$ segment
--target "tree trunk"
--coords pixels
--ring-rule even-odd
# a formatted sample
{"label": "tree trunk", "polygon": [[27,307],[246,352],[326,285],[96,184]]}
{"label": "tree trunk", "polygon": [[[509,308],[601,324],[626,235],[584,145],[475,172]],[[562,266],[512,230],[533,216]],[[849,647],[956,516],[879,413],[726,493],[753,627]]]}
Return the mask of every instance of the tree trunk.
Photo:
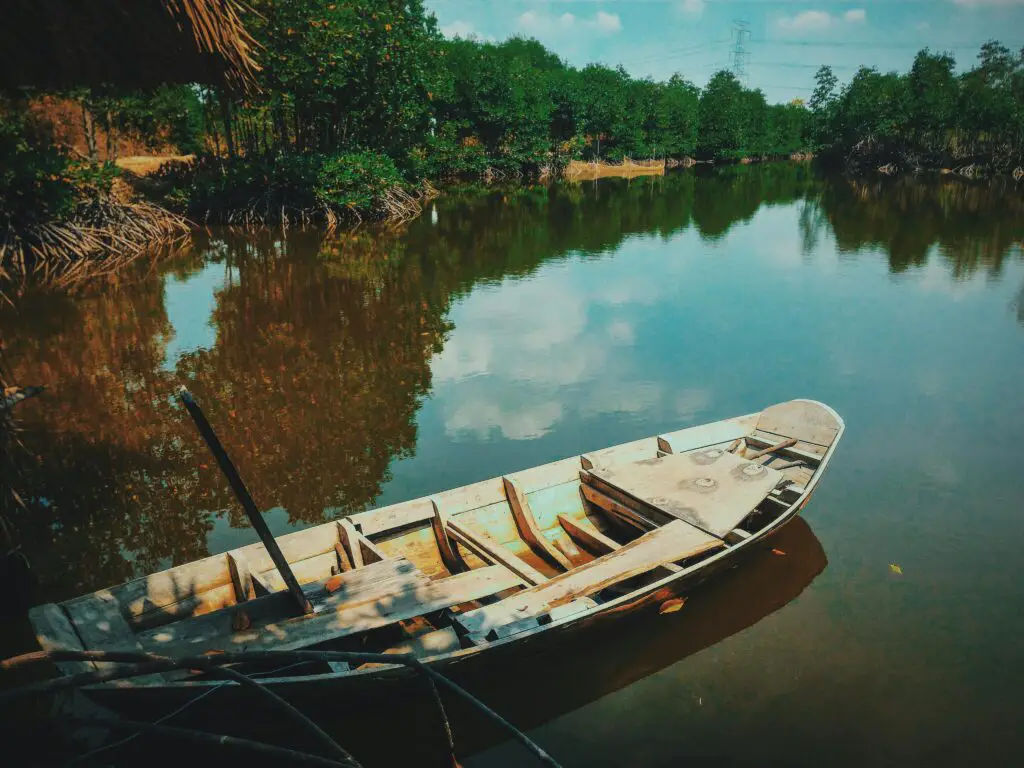
{"label": "tree trunk", "polygon": [[90,161],[94,163],[98,161],[97,152],[94,116],[83,98],[82,105],[82,110],[83,132],[87,147],[87,153]]}
{"label": "tree trunk", "polygon": [[225,137],[227,146],[228,157],[233,160],[236,155],[236,151],[233,133],[230,101],[226,94],[220,93],[220,104],[225,133]]}

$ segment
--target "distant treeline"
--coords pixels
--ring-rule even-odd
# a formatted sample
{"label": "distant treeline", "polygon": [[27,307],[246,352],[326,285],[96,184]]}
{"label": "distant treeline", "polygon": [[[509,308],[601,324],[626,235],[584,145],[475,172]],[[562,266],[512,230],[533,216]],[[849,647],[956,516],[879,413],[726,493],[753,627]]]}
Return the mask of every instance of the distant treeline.
{"label": "distant treeline", "polygon": [[1024,49],[1015,54],[995,41],[983,45],[975,67],[961,74],[955,73],[956,60],[948,53],[921,50],[908,73],[884,72],[863,66],[842,89],[830,67],[821,67],[816,76],[816,87],[809,103],[812,116],[806,142],[844,161],[896,162],[907,168],[964,166],[977,163],[999,170],[1012,170],[1024,164]]}

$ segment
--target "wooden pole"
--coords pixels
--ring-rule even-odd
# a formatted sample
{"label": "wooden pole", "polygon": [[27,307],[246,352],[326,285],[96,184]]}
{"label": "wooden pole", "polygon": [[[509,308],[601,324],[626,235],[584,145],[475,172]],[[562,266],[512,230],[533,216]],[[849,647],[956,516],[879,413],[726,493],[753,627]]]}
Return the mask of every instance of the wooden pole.
{"label": "wooden pole", "polygon": [[177,394],[194,421],[201,435],[217,461],[245,512],[252,526],[256,531],[302,613],[309,614],[313,612],[313,607],[306,598],[289,565],[229,456],[194,398],[183,385]]}

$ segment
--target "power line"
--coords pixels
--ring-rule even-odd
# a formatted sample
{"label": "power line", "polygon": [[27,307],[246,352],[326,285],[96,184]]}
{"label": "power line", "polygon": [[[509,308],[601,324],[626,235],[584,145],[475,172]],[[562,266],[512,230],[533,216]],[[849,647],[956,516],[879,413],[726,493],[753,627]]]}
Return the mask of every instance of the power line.
{"label": "power line", "polygon": [[927,47],[934,50],[980,49],[986,41],[975,43],[923,45],[919,43],[902,42],[864,42],[842,41],[823,42],[819,41],[796,41],[754,40],[753,43],[757,45],[797,47],[847,47],[893,49],[899,48],[920,49]]}
{"label": "power line", "polygon": [[758,61],[758,67],[775,67],[788,68],[811,69],[819,69],[823,66],[827,66],[834,70],[855,70],[859,67],[844,65],[821,64],[780,62],[764,62]]}
{"label": "power line", "polygon": [[699,52],[721,45],[730,43],[730,39],[725,39],[677,49],[671,49],[658,54],[654,54],[637,59],[630,59],[619,62],[622,64],[629,64],[640,63],[657,59],[682,57]]}

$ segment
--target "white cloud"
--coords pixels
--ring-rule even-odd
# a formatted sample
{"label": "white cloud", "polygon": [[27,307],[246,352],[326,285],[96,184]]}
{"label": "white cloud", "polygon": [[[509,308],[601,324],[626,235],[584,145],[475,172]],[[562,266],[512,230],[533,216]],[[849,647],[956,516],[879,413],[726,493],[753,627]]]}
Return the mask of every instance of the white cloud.
{"label": "white cloud", "polygon": [[621,31],[622,27],[620,18],[617,14],[599,11],[590,19],[567,12],[557,16],[544,11],[529,10],[522,13],[516,20],[517,26],[524,31],[532,34],[549,36],[553,33],[571,29],[587,29],[604,34],[609,34]]}
{"label": "white cloud", "polygon": [[819,10],[809,10],[801,12],[791,17],[783,17],[777,20],[777,26],[782,30],[803,32],[814,31],[819,31],[835,27],[845,23],[858,23],[866,21],[866,11],[862,9],[851,9],[843,14],[834,16],[827,11]]}
{"label": "white cloud", "polygon": [[827,12],[816,10],[809,10],[800,13],[793,17],[784,17],[778,20],[778,27],[790,30],[815,30],[824,29],[830,26],[834,21],[833,17]]}
{"label": "white cloud", "polygon": [[454,37],[468,38],[476,34],[472,24],[462,20],[456,20],[450,24],[439,27],[441,32],[446,38],[456,38]]}
{"label": "white cloud", "polygon": [[915,29],[919,31],[927,31],[931,29],[931,24],[927,21],[920,21],[915,25]]}
{"label": "white cloud", "polygon": [[594,22],[597,28],[606,32],[616,32],[621,31],[622,27],[620,18],[618,14],[608,13],[604,11],[597,11]]}
{"label": "white cloud", "polygon": [[706,5],[705,0],[683,0],[678,7],[683,14],[696,17],[702,15]]}
{"label": "white cloud", "polygon": [[677,393],[675,401],[675,409],[677,417],[684,423],[692,422],[695,418],[711,404],[712,398],[711,391],[704,389],[687,389]]}

